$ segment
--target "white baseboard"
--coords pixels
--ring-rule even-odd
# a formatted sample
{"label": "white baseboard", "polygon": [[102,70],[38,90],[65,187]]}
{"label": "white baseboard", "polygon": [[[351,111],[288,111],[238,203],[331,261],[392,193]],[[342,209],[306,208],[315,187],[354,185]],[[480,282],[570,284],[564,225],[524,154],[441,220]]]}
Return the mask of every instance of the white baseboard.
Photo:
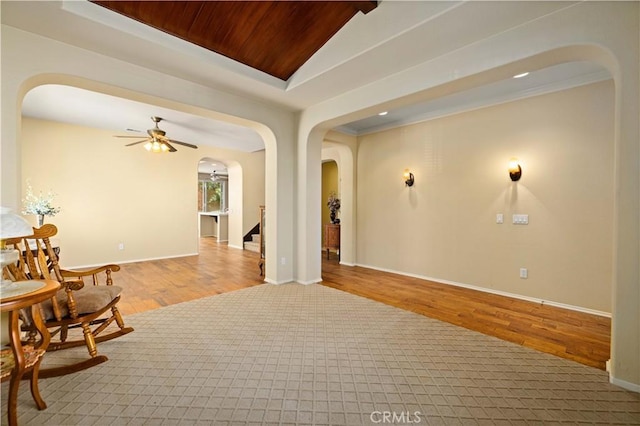
{"label": "white baseboard", "polygon": [[269,284],[275,285],[279,285],[292,283],[296,283],[295,281],[291,280],[275,281],[268,278],[265,278],[264,281],[265,282]]}
{"label": "white baseboard", "polygon": [[383,268],[362,264],[355,264],[358,266],[370,269],[426,280],[448,285],[465,288],[522,300],[529,301],[534,303],[552,306],[589,314],[610,318],[611,318],[611,313],[552,301],[516,294],[488,288],[446,280],[415,274]]}
{"label": "white baseboard", "polygon": [[317,279],[304,281],[298,280],[294,281],[296,282],[303,285],[318,284],[316,283],[322,282],[322,278]]}
{"label": "white baseboard", "polygon": [[[195,256],[199,255],[199,253],[192,253],[188,254],[182,254],[178,255],[147,258],[119,261],[114,261],[96,264],[85,265],[75,266],[69,266],[65,265],[64,268],[69,269],[78,269],[99,267],[108,264],[124,264],[151,261],[168,259]],[[227,244],[227,246],[236,249],[243,250],[245,248]],[[226,242],[226,240],[220,242]]]}
{"label": "white baseboard", "polygon": [[640,393],[640,384],[637,384],[614,378],[613,376],[610,376],[610,383],[625,389],[631,391],[638,393]]}

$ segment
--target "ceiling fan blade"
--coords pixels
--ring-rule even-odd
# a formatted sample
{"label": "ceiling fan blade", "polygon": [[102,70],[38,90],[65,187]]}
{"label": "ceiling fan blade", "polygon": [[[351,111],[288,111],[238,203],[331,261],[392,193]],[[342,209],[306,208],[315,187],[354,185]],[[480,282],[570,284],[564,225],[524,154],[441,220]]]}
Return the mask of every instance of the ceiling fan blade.
{"label": "ceiling fan blade", "polygon": [[127,144],[124,146],[131,146],[135,145],[145,142],[149,141],[147,140],[149,139],[145,139],[138,141]]}
{"label": "ceiling fan blade", "polygon": [[188,147],[195,149],[199,148],[195,145],[184,142],[179,141],[171,139],[167,139],[172,143]]}
{"label": "ceiling fan blade", "polygon": [[178,150],[172,146],[168,141],[168,139],[165,140],[160,143],[166,144],[165,145],[169,148],[169,152],[175,152]]}
{"label": "ceiling fan blade", "polygon": [[140,135],[135,135],[137,136],[131,135],[114,135],[114,137],[119,138],[141,138],[146,136]]}

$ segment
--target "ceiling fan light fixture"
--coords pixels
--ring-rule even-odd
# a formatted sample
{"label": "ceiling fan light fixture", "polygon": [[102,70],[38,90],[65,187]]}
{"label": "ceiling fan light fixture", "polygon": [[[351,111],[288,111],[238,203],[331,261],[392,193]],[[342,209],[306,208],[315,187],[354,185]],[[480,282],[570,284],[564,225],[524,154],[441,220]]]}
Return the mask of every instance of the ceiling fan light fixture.
{"label": "ceiling fan light fixture", "polygon": [[144,148],[148,151],[155,153],[169,152],[169,147],[165,144],[156,140],[155,140],[147,142],[144,146]]}
{"label": "ceiling fan light fixture", "polygon": [[[144,143],[144,147],[147,151],[156,153],[169,152],[174,152],[178,150],[172,145],[175,144],[185,146],[196,150],[198,146],[180,141],[167,138],[164,130],[159,129],[158,124],[163,118],[153,116],[152,120],[155,124],[154,128],[147,130],[148,138],[124,145],[127,146],[132,146]],[[132,137],[136,138],[139,136],[117,136],[115,137],[130,138]]]}

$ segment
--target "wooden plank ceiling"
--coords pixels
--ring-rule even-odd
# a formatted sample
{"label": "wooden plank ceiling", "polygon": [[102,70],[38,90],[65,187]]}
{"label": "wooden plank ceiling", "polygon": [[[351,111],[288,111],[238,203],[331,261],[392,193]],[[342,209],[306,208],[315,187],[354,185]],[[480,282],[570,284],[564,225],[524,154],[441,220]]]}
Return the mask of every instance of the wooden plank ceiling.
{"label": "wooden plank ceiling", "polygon": [[366,14],[377,6],[377,0],[355,1],[166,1],[113,1],[93,0],[94,3],[180,38],[230,58],[283,80],[287,80],[298,69],[357,13],[361,11]]}

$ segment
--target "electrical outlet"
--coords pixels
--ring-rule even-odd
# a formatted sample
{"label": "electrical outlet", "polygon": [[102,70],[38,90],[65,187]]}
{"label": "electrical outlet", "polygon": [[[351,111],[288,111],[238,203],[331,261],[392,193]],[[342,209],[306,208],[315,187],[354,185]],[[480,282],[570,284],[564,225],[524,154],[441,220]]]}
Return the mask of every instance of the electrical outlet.
{"label": "electrical outlet", "polygon": [[527,268],[520,268],[520,278],[523,279],[527,279],[528,277],[528,272]]}
{"label": "electrical outlet", "polygon": [[124,243],[120,242],[118,245],[118,250],[124,250]]}
{"label": "electrical outlet", "polygon": [[504,222],[504,215],[502,213],[498,213],[496,216],[496,223],[499,224],[503,224]]}
{"label": "electrical outlet", "polygon": [[281,265],[286,265],[286,259],[287,258],[283,257],[281,259]]}

